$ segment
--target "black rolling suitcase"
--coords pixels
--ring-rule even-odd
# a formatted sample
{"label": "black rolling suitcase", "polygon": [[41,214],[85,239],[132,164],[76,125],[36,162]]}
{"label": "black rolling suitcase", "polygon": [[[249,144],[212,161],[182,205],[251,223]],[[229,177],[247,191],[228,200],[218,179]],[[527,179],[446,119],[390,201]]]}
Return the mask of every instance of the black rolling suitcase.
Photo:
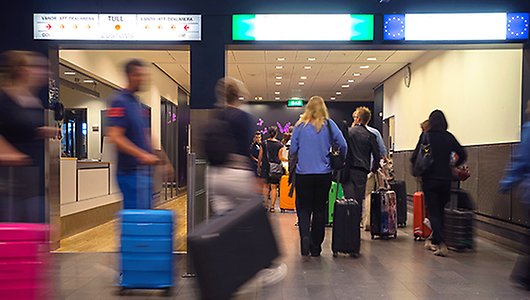
{"label": "black rolling suitcase", "polygon": [[354,257],[358,257],[360,253],[360,222],[361,218],[360,213],[360,205],[356,200],[348,199],[339,199],[335,201],[334,208],[334,219],[332,231],[332,248],[333,256],[336,257],[340,253],[346,253]]}
{"label": "black rolling suitcase", "polygon": [[279,256],[279,252],[277,244],[267,213],[263,208],[262,200],[249,200],[243,202],[238,208],[222,216],[213,218],[207,223],[201,224],[188,237],[188,247],[197,275],[202,299],[227,299],[259,271],[270,266],[273,260]]}
{"label": "black rolling suitcase", "polygon": [[474,249],[474,218],[473,203],[468,193],[460,189],[455,189],[451,191],[451,200],[449,203],[448,208],[445,208],[445,239],[447,247],[452,250],[459,251],[471,250]]}
{"label": "black rolling suitcase", "polygon": [[390,181],[390,187],[396,194],[397,202],[396,206],[397,214],[397,223],[398,227],[406,227],[407,219],[407,201],[406,186],[405,181]]}

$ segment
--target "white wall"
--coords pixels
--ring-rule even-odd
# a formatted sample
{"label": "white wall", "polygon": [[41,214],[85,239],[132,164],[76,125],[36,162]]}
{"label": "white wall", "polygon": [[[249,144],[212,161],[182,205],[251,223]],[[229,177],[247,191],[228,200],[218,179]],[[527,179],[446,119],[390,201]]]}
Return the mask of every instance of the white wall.
{"label": "white wall", "polygon": [[[121,87],[126,86],[126,79],[123,70],[124,64],[129,60],[135,58],[135,52],[130,50],[130,56],[121,56],[117,58],[109,53],[113,51],[68,50],[60,50],[59,57],[95,75]],[[138,94],[142,102],[151,107],[151,115],[152,119],[151,130],[154,148],[160,148],[161,143],[160,138],[160,97],[164,97],[170,101],[176,104],[178,103],[178,85],[156,67],[150,65],[150,79],[144,91]]]}
{"label": "white wall", "polygon": [[511,142],[519,141],[521,117],[522,49],[505,49],[501,50],[467,50],[431,51],[411,64],[412,74],[410,88],[404,86],[404,70],[397,73],[384,83],[384,119],[395,115],[395,150],[410,150],[415,148],[420,132],[419,124],[426,119],[432,110],[441,109],[448,119],[449,129],[463,145],[475,145]]}
{"label": "white wall", "polygon": [[[68,87],[62,87],[60,91],[60,98],[66,108],[87,108],[87,139],[88,146],[87,159],[100,159],[101,141],[101,111],[106,109],[107,107],[106,101],[85,93],[73,89]],[[99,126],[99,131],[95,132],[91,131],[93,126]]]}

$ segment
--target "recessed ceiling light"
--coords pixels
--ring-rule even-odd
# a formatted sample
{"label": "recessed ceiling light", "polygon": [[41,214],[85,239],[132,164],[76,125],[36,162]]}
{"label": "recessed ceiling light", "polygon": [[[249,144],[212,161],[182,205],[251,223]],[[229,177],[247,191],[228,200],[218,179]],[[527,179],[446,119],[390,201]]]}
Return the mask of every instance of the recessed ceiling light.
{"label": "recessed ceiling light", "polygon": [[277,64],[276,69],[283,69],[283,66],[279,65],[278,66]]}
{"label": "recessed ceiling light", "polygon": [[275,91],[275,94],[278,95],[281,93],[279,91]]}
{"label": "recessed ceiling light", "polygon": [[317,59],[313,57],[310,57],[306,59],[309,61],[314,61]]}
{"label": "recessed ceiling light", "polygon": [[367,65],[363,65],[365,66],[360,66],[361,69],[367,69],[370,67]]}
{"label": "recessed ceiling light", "polygon": [[66,71],[65,70],[64,75],[72,76],[76,75],[76,73],[72,71]]}
{"label": "recessed ceiling light", "polygon": [[83,80],[84,83],[94,83],[94,80]]}
{"label": "recessed ceiling light", "polygon": [[348,84],[344,84],[343,83],[342,88],[348,88],[351,86]]}
{"label": "recessed ceiling light", "polygon": [[282,84],[281,82],[275,82],[275,85],[279,85],[278,86]]}
{"label": "recessed ceiling light", "polygon": [[301,76],[300,79],[302,80],[306,80],[307,78],[307,76]]}
{"label": "recessed ceiling light", "polygon": [[280,76],[277,76],[275,78],[278,80],[280,80],[284,77]]}
{"label": "recessed ceiling light", "polygon": [[239,100],[244,100],[244,97],[239,97]]}
{"label": "recessed ceiling light", "polygon": [[335,97],[330,97],[330,100],[335,100],[337,98]]}
{"label": "recessed ceiling light", "polygon": [[279,57],[278,56],[277,61],[285,61],[285,58],[283,57]]}
{"label": "recessed ceiling light", "polygon": [[261,100],[264,99],[260,96],[255,96],[255,100]]}
{"label": "recessed ceiling light", "polygon": [[371,57],[366,59],[369,61],[376,61],[377,59],[378,58]]}
{"label": "recessed ceiling light", "polygon": [[350,79],[349,78],[348,83],[352,83],[356,80],[353,79]]}
{"label": "recessed ceiling light", "polygon": [[304,66],[304,69],[308,70],[312,68],[311,66],[307,65],[308,66]]}
{"label": "recessed ceiling light", "polygon": [[306,83],[302,82],[298,82],[299,85],[304,85]]}
{"label": "recessed ceiling light", "polygon": [[361,76],[361,73],[353,73],[353,76],[357,77]]}
{"label": "recessed ceiling light", "polygon": [[280,97],[275,97],[275,100],[280,100]]}
{"label": "recessed ceiling light", "polygon": [[341,95],[342,94],[339,90],[338,92],[337,90],[336,95]]}

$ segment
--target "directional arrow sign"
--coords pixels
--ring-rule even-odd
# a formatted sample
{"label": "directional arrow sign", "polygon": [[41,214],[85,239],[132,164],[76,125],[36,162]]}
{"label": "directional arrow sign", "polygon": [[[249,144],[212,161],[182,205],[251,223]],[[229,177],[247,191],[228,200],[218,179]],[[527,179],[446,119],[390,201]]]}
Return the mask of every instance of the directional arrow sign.
{"label": "directional arrow sign", "polygon": [[190,27],[186,24],[184,27],[184,30],[187,31],[188,31]]}

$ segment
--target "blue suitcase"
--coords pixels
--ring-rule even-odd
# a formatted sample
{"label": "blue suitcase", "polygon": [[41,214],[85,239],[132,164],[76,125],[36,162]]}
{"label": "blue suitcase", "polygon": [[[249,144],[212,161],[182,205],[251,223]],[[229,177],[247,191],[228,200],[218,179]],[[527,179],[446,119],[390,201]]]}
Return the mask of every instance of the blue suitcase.
{"label": "blue suitcase", "polygon": [[123,210],[119,213],[121,234],[120,259],[120,273],[119,284],[122,293],[125,289],[165,289],[169,294],[174,284],[173,236],[174,213],[170,210]]}

